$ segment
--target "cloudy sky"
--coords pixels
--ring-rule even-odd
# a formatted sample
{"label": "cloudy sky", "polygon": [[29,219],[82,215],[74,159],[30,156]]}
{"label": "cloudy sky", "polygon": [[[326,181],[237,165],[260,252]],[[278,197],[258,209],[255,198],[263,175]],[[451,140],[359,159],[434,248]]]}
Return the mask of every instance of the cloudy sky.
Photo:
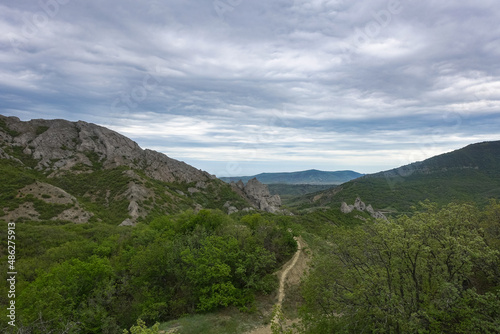
{"label": "cloudy sky", "polygon": [[496,0],[362,0],[135,0],[2,0],[0,7],[0,113],[26,120],[34,118],[81,120],[109,127],[137,141],[141,147],[157,150],[219,176],[250,175],[261,172],[294,171],[314,168],[324,170],[351,170],[368,173],[392,168],[462,147],[475,142],[500,139],[500,3]]}

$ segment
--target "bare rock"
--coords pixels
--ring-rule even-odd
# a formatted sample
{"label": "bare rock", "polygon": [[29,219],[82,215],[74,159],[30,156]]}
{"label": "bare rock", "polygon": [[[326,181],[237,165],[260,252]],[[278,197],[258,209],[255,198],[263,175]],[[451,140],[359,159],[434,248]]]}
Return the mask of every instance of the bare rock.
{"label": "bare rock", "polygon": [[246,185],[240,180],[237,183],[231,182],[231,186],[234,191],[238,193],[249,201],[255,208],[272,213],[280,212],[281,198],[277,195],[271,195],[267,186],[258,181],[255,177],[254,179],[249,180]]}
{"label": "bare rock", "polygon": [[354,204],[354,208],[359,211],[365,211],[366,207],[366,204],[358,197],[357,197]]}
{"label": "bare rock", "polygon": [[[356,209],[356,210],[361,212],[365,211],[370,214],[373,218],[378,219],[382,219],[387,220],[387,218],[382,212],[374,210],[371,204],[367,205],[358,197],[357,197],[355,201],[354,205],[348,205],[347,203],[343,202],[341,204],[341,209],[340,207],[341,212],[346,214],[350,213]],[[361,216],[355,216],[358,218]]]}
{"label": "bare rock", "polygon": [[195,214],[201,211],[202,209],[203,211],[203,206],[197,203],[196,203],[194,207],[194,212]]}
{"label": "bare rock", "polygon": [[[204,182],[215,178],[206,172],[197,169],[183,162],[172,159],[164,154],[150,150],[142,150],[137,143],[126,137],[114,131],[94,124],[81,121],[71,122],[64,120],[49,120],[37,119],[24,122],[15,117],[7,117],[0,115],[0,119],[4,121],[7,127],[18,135],[12,136],[0,128],[0,146],[7,145],[21,147],[24,153],[29,155],[37,161],[36,169],[41,170],[54,170],[53,176],[57,175],[60,171],[69,170],[78,165],[97,168],[113,168],[119,166],[128,166],[135,169],[141,169],[148,176],[154,179],[169,182]],[[6,157],[4,150],[0,151],[0,157]],[[201,188],[204,183],[200,183]]]}
{"label": "bare rock", "polygon": [[203,181],[198,181],[195,186],[196,188],[201,189],[206,189],[207,187],[207,183]]}
{"label": "bare rock", "polygon": [[252,207],[245,207],[247,208],[243,208],[242,211],[245,212],[249,212],[254,211],[256,210]]}
{"label": "bare rock", "polygon": [[343,202],[342,201],[341,208],[341,212],[345,214],[349,213],[353,211],[354,207],[353,205],[347,205],[347,203]]}
{"label": "bare rock", "polygon": [[227,214],[229,215],[233,213],[235,213],[239,211],[236,207],[232,206],[231,206],[227,208],[229,209],[228,210]]}
{"label": "bare rock", "polygon": [[125,219],[119,226],[134,226],[135,224],[136,223],[129,218]]}
{"label": "bare rock", "polygon": [[[51,220],[65,220],[77,223],[87,223],[93,216],[93,214],[83,209],[77,199],[62,189],[46,183],[38,181],[19,190],[17,197],[22,198],[28,195],[32,196],[49,204],[55,204],[72,206],[59,214],[58,216],[51,218]],[[8,221],[20,218],[24,218],[32,220],[39,220],[40,215],[33,206],[33,203],[28,200],[18,208],[8,212],[1,218]]]}
{"label": "bare rock", "polygon": [[[130,181],[128,185],[128,189],[123,195],[129,202],[128,208],[129,220],[134,225],[138,218],[147,216],[147,211],[143,210],[141,203],[151,196],[154,196],[154,192],[140,184],[133,181]],[[122,221],[122,224],[119,226],[124,226]]]}

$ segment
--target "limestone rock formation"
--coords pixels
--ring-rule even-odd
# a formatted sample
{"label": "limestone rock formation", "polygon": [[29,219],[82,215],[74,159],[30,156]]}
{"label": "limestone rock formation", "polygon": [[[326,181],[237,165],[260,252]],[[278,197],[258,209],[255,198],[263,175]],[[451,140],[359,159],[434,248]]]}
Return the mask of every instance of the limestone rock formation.
{"label": "limestone rock formation", "polygon": [[[22,197],[31,196],[48,204],[65,205],[67,208],[51,220],[63,220],[72,221],[76,223],[87,223],[93,214],[83,209],[77,199],[62,189],[52,185],[42,182],[36,181],[36,182],[19,190],[17,197],[22,198]],[[17,208],[9,211],[4,208],[5,214],[1,218],[7,221],[14,221],[20,218],[35,220],[39,220],[40,214],[35,208],[33,202],[27,202]]]}
{"label": "limestone rock formation", "polygon": [[347,203],[343,202],[342,201],[341,208],[341,212],[345,214],[349,213],[353,211],[354,207],[353,205],[347,205]]}
{"label": "limestone rock formation", "polygon": [[373,218],[378,219],[382,219],[387,220],[387,218],[383,213],[379,211],[375,211],[371,205],[372,204],[366,205],[358,196],[355,201],[354,205],[349,205],[345,202],[341,202],[341,209],[340,207],[341,212],[346,214],[351,212],[355,210],[360,211],[365,211],[370,214]]}
{"label": "limestone rock formation", "polygon": [[227,214],[229,215],[233,213],[235,213],[239,211],[234,205],[233,207],[229,201],[227,201],[224,205],[223,207],[226,209],[227,209]]}
{"label": "limestone rock formation", "polygon": [[[137,221],[147,217],[149,213],[168,214],[189,206],[199,211],[205,206],[213,208],[217,203],[220,193],[227,191],[227,185],[208,173],[154,151],[141,149],[137,143],[114,131],[97,125],[81,121],[51,120],[37,119],[23,122],[19,118],[0,115],[0,159],[15,161],[11,166],[21,175],[28,175],[21,180],[29,179],[33,176],[33,182],[42,180],[47,183],[31,185],[30,190],[20,189],[29,183],[23,183],[19,187],[19,195],[24,194],[18,205],[10,203],[8,207],[0,207],[0,219],[7,220],[24,219],[28,220],[49,219],[65,220],[82,223],[104,219],[111,220],[122,226],[135,225]],[[43,205],[40,200],[47,202],[49,209],[40,210]],[[106,216],[105,210],[116,210],[114,215]],[[228,212],[235,212],[236,207],[230,206]],[[10,167],[10,162],[2,161],[5,165]],[[55,212],[53,216],[47,218],[51,212]]]}
{"label": "limestone rock formation", "polygon": [[254,179],[249,180],[246,185],[240,180],[237,183],[231,182],[232,189],[244,197],[256,208],[265,211],[273,213],[280,211],[281,202],[281,198],[277,195],[271,195],[267,186],[258,181],[255,177]]}
{"label": "limestone rock formation", "polygon": [[[16,117],[7,117],[0,115],[0,120],[12,134],[12,132],[20,135],[12,136],[7,132],[0,131],[0,143],[9,145],[16,148],[37,161],[35,169],[49,171],[54,175],[61,171],[68,170],[76,166],[85,166],[90,167],[99,165],[105,168],[112,168],[118,166],[128,166],[135,169],[142,169],[148,177],[167,182],[203,182],[214,178],[214,177],[183,162],[172,159],[164,154],[147,149],[143,150],[132,140],[112,130],[93,124],[81,121],[71,122],[64,120],[48,120],[38,119],[25,122],[21,121]],[[6,157],[7,153],[1,150],[0,157]]]}
{"label": "limestone rock formation", "polygon": [[154,197],[154,192],[140,184],[133,181],[128,183],[128,188],[124,195],[129,202],[128,210],[130,218],[128,218],[121,223],[120,226],[125,226],[134,225],[138,218],[147,216],[147,211],[143,210],[140,204],[150,197]]}

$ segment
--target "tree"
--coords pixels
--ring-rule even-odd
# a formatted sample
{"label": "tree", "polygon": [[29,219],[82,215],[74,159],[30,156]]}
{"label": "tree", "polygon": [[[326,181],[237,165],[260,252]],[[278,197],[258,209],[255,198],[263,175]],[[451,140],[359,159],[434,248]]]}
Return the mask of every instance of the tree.
{"label": "tree", "polygon": [[123,329],[123,334],[157,334],[159,331],[159,323],[157,323],[150,328],[146,328],[145,322],[140,319],[137,320],[137,325],[132,326],[129,331],[125,329],[124,331]]}
{"label": "tree", "polygon": [[[86,262],[76,259],[69,260],[53,267],[46,273],[40,276],[23,291],[19,297],[20,322],[27,324],[45,324],[50,323],[51,329],[56,331],[68,327],[69,324],[83,333],[105,332],[106,328],[110,330],[117,328],[113,320],[109,318],[107,309],[111,303],[114,289],[113,272],[108,260],[93,256]],[[32,333],[41,333],[46,331],[39,328],[32,328]]]}
{"label": "tree", "polygon": [[479,293],[475,284],[478,277],[491,277],[496,274],[490,269],[498,265],[498,252],[489,247],[479,226],[478,213],[472,206],[452,204],[442,209],[427,203],[423,211],[415,214],[411,217],[403,216],[392,222],[379,221],[356,228],[340,228],[336,230],[331,253],[318,259],[304,287],[304,296],[306,300],[304,319],[310,332],[341,332],[354,333],[366,331],[377,331],[393,333],[443,333],[500,332],[500,305],[498,292]]}

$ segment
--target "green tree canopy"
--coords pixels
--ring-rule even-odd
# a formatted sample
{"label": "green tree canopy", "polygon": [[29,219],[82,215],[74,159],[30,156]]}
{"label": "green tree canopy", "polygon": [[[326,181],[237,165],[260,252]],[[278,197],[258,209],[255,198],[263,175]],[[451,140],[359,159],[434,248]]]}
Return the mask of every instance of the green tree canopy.
{"label": "green tree canopy", "polygon": [[308,331],[312,333],[344,332],[348,333],[371,332],[406,333],[497,333],[500,329],[500,310],[499,293],[493,290],[483,292],[485,286],[494,287],[494,268],[498,266],[498,252],[488,246],[483,231],[479,226],[479,214],[472,206],[452,204],[442,209],[426,203],[424,210],[410,217],[404,215],[392,222],[379,221],[354,228],[338,228],[333,239],[330,253],[319,258],[304,287],[306,302],[304,318]]}

